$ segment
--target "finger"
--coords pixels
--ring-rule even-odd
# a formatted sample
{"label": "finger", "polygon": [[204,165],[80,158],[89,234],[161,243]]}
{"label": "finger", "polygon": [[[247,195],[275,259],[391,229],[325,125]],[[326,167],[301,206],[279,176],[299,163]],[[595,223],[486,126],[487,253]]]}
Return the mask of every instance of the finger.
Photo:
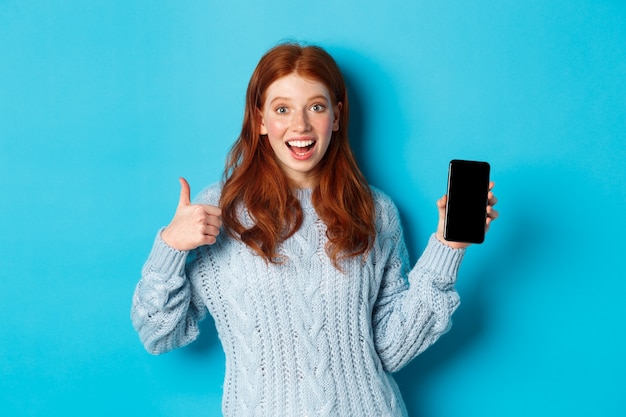
{"label": "finger", "polygon": [[489,188],[487,188],[491,191],[495,186],[495,182],[493,181],[492,180],[489,184]]}
{"label": "finger", "polygon": [[203,204],[202,206],[206,214],[208,214],[210,216],[214,216],[218,217],[221,216],[222,213],[220,208],[215,206]]}
{"label": "finger", "polygon": [[437,207],[441,209],[441,208],[445,208],[447,201],[447,195],[443,195],[438,201],[437,199]]}
{"label": "finger", "polygon": [[216,227],[210,226],[206,226],[204,230],[203,231],[203,244],[208,245],[212,245],[216,243],[217,241],[217,237],[220,233],[220,229]]}
{"label": "finger", "polygon": [[179,180],[180,184],[181,184],[181,188],[179,200],[179,207],[192,205],[191,204],[190,197],[190,187],[188,183],[185,178],[181,177]]}
{"label": "finger", "polygon": [[218,236],[220,233],[220,229],[217,227],[213,225],[206,225],[203,232],[205,236]]}
{"label": "finger", "polygon": [[213,226],[217,228],[220,228],[222,225],[222,221],[220,217],[218,216],[208,216],[205,220],[205,225],[208,226]]}
{"label": "finger", "polygon": [[223,224],[221,218],[217,217],[209,224],[216,227],[217,228],[221,228]]}

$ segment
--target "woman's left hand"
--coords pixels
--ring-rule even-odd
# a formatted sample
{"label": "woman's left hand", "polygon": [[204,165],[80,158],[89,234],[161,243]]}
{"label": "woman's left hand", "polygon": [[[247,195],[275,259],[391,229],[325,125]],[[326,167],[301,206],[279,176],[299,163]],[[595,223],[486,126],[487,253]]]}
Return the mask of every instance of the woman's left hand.
{"label": "woman's left hand", "polygon": [[[436,236],[439,241],[455,249],[466,248],[471,245],[470,243],[454,242],[444,240],[444,231],[445,215],[447,199],[447,195],[443,195],[437,202],[439,218]],[[497,203],[497,199],[492,191],[495,185],[495,182],[490,182],[489,187],[486,224],[485,225],[485,231],[488,232],[491,222],[497,218],[499,214],[493,207]]]}

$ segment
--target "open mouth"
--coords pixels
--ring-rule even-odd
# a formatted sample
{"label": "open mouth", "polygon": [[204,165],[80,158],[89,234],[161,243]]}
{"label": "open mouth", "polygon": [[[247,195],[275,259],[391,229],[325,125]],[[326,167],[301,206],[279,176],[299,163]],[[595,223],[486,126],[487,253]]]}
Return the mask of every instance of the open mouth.
{"label": "open mouth", "polygon": [[315,146],[316,141],[312,140],[292,140],[287,142],[288,147],[292,153],[299,157],[303,157],[310,153]]}

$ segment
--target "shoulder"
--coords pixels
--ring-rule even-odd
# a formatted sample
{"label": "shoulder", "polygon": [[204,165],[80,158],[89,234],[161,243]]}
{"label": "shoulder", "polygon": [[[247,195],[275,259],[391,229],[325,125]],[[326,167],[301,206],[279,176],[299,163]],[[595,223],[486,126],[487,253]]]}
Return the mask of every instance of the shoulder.
{"label": "shoulder", "polygon": [[395,203],[388,195],[376,187],[370,186],[375,206],[375,219],[377,228],[379,233],[383,230],[387,230],[390,228],[397,228],[400,224],[399,213]]}
{"label": "shoulder", "polygon": [[209,205],[218,206],[221,195],[222,189],[223,184],[220,182],[216,182],[207,186],[194,198],[193,202],[196,204],[205,204]]}
{"label": "shoulder", "polygon": [[370,186],[371,191],[376,211],[376,216],[393,214],[398,212],[395,204],[393,200],[385,193],[376,187]]}

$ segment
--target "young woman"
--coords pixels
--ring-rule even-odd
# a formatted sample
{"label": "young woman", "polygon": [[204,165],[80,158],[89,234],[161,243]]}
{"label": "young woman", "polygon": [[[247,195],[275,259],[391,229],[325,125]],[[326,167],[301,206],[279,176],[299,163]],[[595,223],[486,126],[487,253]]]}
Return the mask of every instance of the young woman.
{"label": "young woman", "polygon": [[[282,44],[268,51],[256,67],[248,86],[242,132],[229,154],[223,182],[204,189],[192,205],[188,183],[181,178],[181,196],[173,220],[157,236],[133,297],[132,320],[147,351],[157,355],[190,343],[198,336],[197,322],[208,312],[213,316],[226,356],[223,408],[224,416],[406,416],[405,406],[392,375],[438,339],[450,327],[450,317],[460,302],[453,286],[467,245],[445,241],[442,236],[445,196],[438,201],[439,225],[415,267],[410,268],[397,209],[385,194],[369,186],[357,166],[348,141],[348,99],[342,74],[331,56],[319,47]],[[492,207],[497,201],[490,191],[487,224],[498,215]]]}

